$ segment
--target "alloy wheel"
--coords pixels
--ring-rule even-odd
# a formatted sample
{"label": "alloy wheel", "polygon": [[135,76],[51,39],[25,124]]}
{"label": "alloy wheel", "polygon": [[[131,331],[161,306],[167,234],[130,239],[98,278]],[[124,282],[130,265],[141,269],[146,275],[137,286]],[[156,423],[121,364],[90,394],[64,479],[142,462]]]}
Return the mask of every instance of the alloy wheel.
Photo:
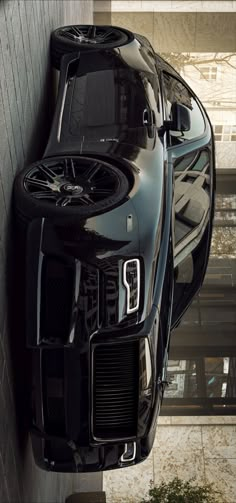
{"label": "alloy wheel", "polygon": [[25,189],[30,195],[36,199],[49,202],[54,205],[63,207],[68,206],[75,206],[86,207],[94,205],[104,201],[115,193],[119,184],[119,179],[115,171],[101,161],[90,159],[65,158],[57,161],[43,161],[29,171],[24,179],[24,185]]}
{"label": "alloy wheel", "polygon": [[112,27],[97,26],[93,25],[87,26],[78,26],[71,26],[60,29],[60,36],[65,38],[71,41],[76,42],[79,44],[89,44],[93,45],[100,44],[108,44],[119,43],[119,41],[123,39],[123,33],[119,30]]}

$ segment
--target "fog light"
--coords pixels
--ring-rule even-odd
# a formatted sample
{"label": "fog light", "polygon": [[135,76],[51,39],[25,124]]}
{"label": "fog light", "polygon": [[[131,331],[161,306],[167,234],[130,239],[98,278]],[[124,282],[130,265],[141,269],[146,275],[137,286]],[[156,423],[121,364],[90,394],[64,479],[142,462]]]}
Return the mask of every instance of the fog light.
{"label": "fog light", "polygon": [[136,443],[134,442],[130,442],[125,444],[125,448],[123,453],[120,459],[121,463],[129,463],[135,460],[136,456]]}

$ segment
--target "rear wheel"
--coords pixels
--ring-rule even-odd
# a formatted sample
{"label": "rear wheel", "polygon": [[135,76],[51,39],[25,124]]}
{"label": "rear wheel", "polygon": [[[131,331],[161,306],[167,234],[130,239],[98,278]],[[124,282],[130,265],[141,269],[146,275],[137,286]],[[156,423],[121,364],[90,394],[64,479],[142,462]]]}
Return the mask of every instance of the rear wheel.
{"label": "rear wheel", "polygon": [[129,183],[126,176],[121,170],[107,162],[91,158],[74,156],[75,157],[57,157],[43,160],[33,164],[21,172],[16,179],[14,187],[16,210],[23,219],[30,219],[34,217],[47,216],[58,216],[81,215],[81,217],[89,217],[109,210],[118,205],[124,200],[128,193],[129,189]]}
{"label": "rear wheel", "polygon": [[131,32],[120,28],[109,26],[81,25],[75,25],[71,26],[67,26],[56,29],[51,36],[51,49],[52,63],[55,68],[60,69],[60,62],[63,55],[71,52],[75,52],[87,50],[115,48],[126,44],[134,38]]}

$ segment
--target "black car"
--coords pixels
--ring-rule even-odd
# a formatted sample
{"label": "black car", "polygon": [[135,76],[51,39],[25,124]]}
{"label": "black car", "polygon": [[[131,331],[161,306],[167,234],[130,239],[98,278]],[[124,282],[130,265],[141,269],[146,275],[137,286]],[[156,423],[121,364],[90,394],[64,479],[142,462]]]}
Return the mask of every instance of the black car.
{"label": "black car", "polygon": [[154,439],[157,420],[165,386],[170,333],[179,321],[203,282],[209,255],[212,228],[215,175],[213,134],[209,119],[200,101],[178,73],[154,52],[147,39],[123,29],[109,26],[70,26],[59,28],[52,34],[51,45],[52,64],[60,73],[56,106],[49,139],[43,158],[20,172],[15,181],[14,198],[18,223],[26,227],[26,328],[27,346],[31,348],[33,365],[32,388],[32,443],[36,462],[44,469],[63,472],[95,471],[128,466],[144,460],[150,452]]}

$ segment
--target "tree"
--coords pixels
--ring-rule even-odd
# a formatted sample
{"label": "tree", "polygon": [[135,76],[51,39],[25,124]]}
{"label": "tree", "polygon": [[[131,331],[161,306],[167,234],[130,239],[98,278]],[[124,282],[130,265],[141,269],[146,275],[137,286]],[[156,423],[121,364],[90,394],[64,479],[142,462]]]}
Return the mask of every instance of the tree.
{"label": "tree", "polygon": [[202,484],[204,485],[193,484],[193,480],[185,482],[177,477],[176,476],[173,480],[167,483],[163,482],[158,486],[153,486],[149,491],[149,500],[142,500],[142,503],[223,503],[223,497],[221,492],[214,490],[214,489],[212,484]]}
{"label": "tree", "polygon": [[197,69],[204,79],[206,79],[205,75],[201,71],[201,65],[205,66],[214,63],[215,65],[219,64],[228,66],[236,70],[236,64],[234,60],[236,55],[236,53],[218,53],[206,54],[205,58],[203,54],[198,53],[196,56],[194,53],[178,53],[172,52],[170,53],[163,53],[160,55],[180,73],[182,73],[185,66],[192,66]]}

